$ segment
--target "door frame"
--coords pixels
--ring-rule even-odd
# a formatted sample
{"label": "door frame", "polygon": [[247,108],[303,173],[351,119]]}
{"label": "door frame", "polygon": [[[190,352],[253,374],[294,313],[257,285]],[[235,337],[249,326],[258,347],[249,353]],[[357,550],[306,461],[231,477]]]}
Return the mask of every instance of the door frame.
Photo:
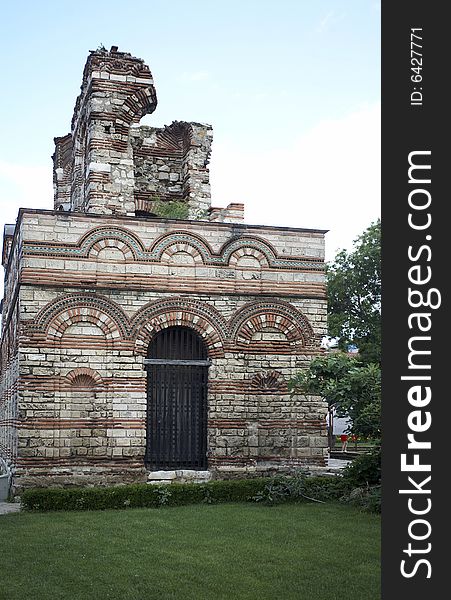
{"label": "door frame", "polygon": [[[208,383],[208,368],[213,362],[208,358],[145,358],[143,362],[147,373],[147,404],[145,462],[146,468],[154,470],[204,470],[208,468],[207,455]],[[167,438],[155,436],[156,420],[166,418],[172,419],[165,430]],[[188,431],[180,430],[180,422],[176,417],[178,411],[185,411],[185,418],[191,419]],[[189,391],[187,386],[189,381],[193,384],[189,367],[193,367],[193,372],[199,379]],[[199,337],[207,357],[207,349],[201,336],[193,328],[185,328],[190,329],[191,335]],[[191,446],[196,435],[200,435],[197,453],[192,451]],[[165,393],[162,386],[155,393],[155,387],[159,381],[165,385]],[[149,344],[148,354],[152,352],[155,336]],[[163,335],[170,328],[165,328],[155,335]],[[196,420],[195,410],[202,421]],[[185,447],[186,455],[182,455]]]}

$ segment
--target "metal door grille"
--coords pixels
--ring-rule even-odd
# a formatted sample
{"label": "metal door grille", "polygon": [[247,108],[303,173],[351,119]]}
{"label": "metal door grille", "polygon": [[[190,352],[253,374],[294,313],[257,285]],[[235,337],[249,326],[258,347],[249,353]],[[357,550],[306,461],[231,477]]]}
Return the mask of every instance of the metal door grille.
{"label": "metal door grille", "polygon": [[206,347],[201,337],[194,331],[185,327],[170,327],[158,333],[149,346],[148,357],[145,361],[148,371],[146,465],[154,470],[187,469],[203,470],[207,468],[207,391],[209,362]]}

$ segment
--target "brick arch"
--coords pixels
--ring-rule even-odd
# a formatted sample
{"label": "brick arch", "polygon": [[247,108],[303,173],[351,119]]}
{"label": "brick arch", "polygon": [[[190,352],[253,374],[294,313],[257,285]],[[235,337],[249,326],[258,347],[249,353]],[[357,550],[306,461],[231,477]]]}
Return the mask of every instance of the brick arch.
{"label": "brick arch", "polygon": [[296,342],[298,338],[296,330],[289,327],[290,323],[286,318],[280,315],[272,313],[260,313],[253,316],[244,322],[237,333],[237,340],[242,342],[249,343],[252,341],[256,333],[264,332],[264,331],[281,333],[288,342]]}
{"label": "brick arch", "polygon": [[224,343],[227,337],[227,325],[221,314],[212,306],[204,302],[190,300],[185,298],[169,298],[169,299],[153,302],[145,306],[136,313],[132,321],[132,334],[135,339],[135,351],[140,354],[145,354],[151,339],[157,332],[169,327],[178,326],[184,326],[194,329],[203,339],[207,347],[209,356],[224,356]]}
{"label": "brick arch", "polygon": [[153,85],[153,81],[149,78],[149,86],[135,91],[135,93],[128,97],[120,108],[117,120],[119,125],[121,120],[127,126],[134,124],[138,124],[143,116],[150,114],[154,111],[157,105],[156,91]]}
{"label": "brick arch", "polygon": [[[275,261],[277,254],[273,246],[266,241],[256,237],[235,237],[228,241],[221,247],[220,256],[225,264],[233,264],[236,255],[237,257],[244,256],[243,251],[259,259],[261,263],[270,265]],[[253,250],[256,254],[251,254]]]}
{"label": "brick arch", "polygon": [[228,264],[231,266],[236,266],[241,258],[246,257],[255,258],[259,263],[261,267],[269,266],[269,261],[267,256],[260,249],[245,246],[239,248],[231,253],[228,260]]}
{"label": "brick arch", "polygon": [[193,259],[195,265],[204,263],[203,258],[201,254],[198,249],[194,247],[188,242],[176,242],[171,245],[167,246],[162,253],[160,258],[161,262],[169,262],[174,255],[180,252],[184,252],[190,255]]}
{"label": "brick arch", "polygon": [[71,309],[62,311],[51,320],[47,329],[47,336],[53,338],[62,338],[65,334],[68,328],[79,323],[89,323],[99,328],[102,332],[106,340],[111,340],[122,337],[115,322],[108,317],[104,321],[105,313],[97,309],[89,307],[85,308],[75,307]]}
{"label": "brick arch", "polygon": [[230,322],[231,334],[236,343],[250,345],[255,343],[252,339],[254,334],[266,328],[283,332],[290,346],[301,346],[311,348],[316,347],[316,336],[307,318],[295,307],[283,301],[274,300],[270,301],[252,302],[247,304],[235,313]]}
{"label": "brick arch", "polygon": [[126,338],[129,326],[129,319],[117,304],[97,294],[70,294],[58,298],[45,306],[37,315],[31,329],[35,331],[46,332],[49,337],[61,338],[68,327],[79,322],[88,322],[97,326],[102,330],[107,339]]}
{"label": "brick arch", "polygon": [[82,367],[80,368],[76,368],[69,372],[66,377],[72,389],[78,389],[76,390],[98,388],[103,385],[103,380],[101,376],[98,372],[94,370],[89,368]]}
{"label": "brick arch", "polygon": [[84,234],[77,244],[80,249],[80,255],[86,257],[91,256],[97,256],[100,251],[105,248],[110,247],[116,248],[122,251],[126,259],[135,260],[142,258],[145,254],[145,248],[138,236],[131,232],[122,228],[105,226],[107,227],[99,227]]}
{"label": "brick arch", "polygon": [[[176,252],[181,251],[185,251],[190,253],[197,263],[202,263],[207,264],[210,260],[213,252],[208,243],[200,236],[194,235],[189,232],[181,231],[177,231],[162,235],[156,240],[151,247],[150,252],[152,259],[160,261],[167,259]],[[176,249],[181,248],[181,250]]]}
{"label": "brick arch", "polygon": [[122,241],[109,238],[111,239],[104,239],[100,240],[93,245],[90,250],[89,255],[90,258],[98,258],[101,253],[103,249],[111,248],[117,250],[121,252],[124,260],[133,260],[134,256],[132,251],[129,246]]}

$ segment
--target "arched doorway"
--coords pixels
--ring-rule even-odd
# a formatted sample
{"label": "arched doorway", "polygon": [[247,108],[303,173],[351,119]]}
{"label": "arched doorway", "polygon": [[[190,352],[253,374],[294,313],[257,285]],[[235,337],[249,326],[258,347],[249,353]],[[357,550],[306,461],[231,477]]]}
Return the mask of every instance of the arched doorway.
{"label": "arched doorway", "polygon": [[206,347],[202,338],[193,330],[187,327],[169,327],[157,333],[149,345],[148,356],[144,361],[148,369],[147,386],[147,437],[145,461],[147,467],[154,470],[191,469],[204,471],[207,467],[207,392],[209,360]]}

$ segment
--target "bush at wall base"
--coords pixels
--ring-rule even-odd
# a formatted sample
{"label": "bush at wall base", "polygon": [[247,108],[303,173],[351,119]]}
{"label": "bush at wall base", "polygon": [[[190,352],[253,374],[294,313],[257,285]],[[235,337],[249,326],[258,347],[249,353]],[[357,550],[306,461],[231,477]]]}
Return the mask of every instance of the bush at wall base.
{"label": "bush at wall base", "polygon": [[[216,480],[204,484],[194,483],[187,483],[164,485],[155,485],[139,484],[110,487],[70,488],[38,488],[25,490],[21,496],[22,509],[28,511],[81,510],[99,510],[147,507],[178,506],[190,504],[205,503],[265,501],[268,489],[273,489],[275,483],[280,486],[281,478],[257,478],[242,480]],[[349,488],[342,478],[332,477],[308,477],[303,487],[305,494],[316,499],[338,499]],[[294,497],[289,491],[296,488],[288,485],[282,487],[287,491],[280,500],[286,501],[303,499]],[[287,481],[293,479],[286,477]]]}

